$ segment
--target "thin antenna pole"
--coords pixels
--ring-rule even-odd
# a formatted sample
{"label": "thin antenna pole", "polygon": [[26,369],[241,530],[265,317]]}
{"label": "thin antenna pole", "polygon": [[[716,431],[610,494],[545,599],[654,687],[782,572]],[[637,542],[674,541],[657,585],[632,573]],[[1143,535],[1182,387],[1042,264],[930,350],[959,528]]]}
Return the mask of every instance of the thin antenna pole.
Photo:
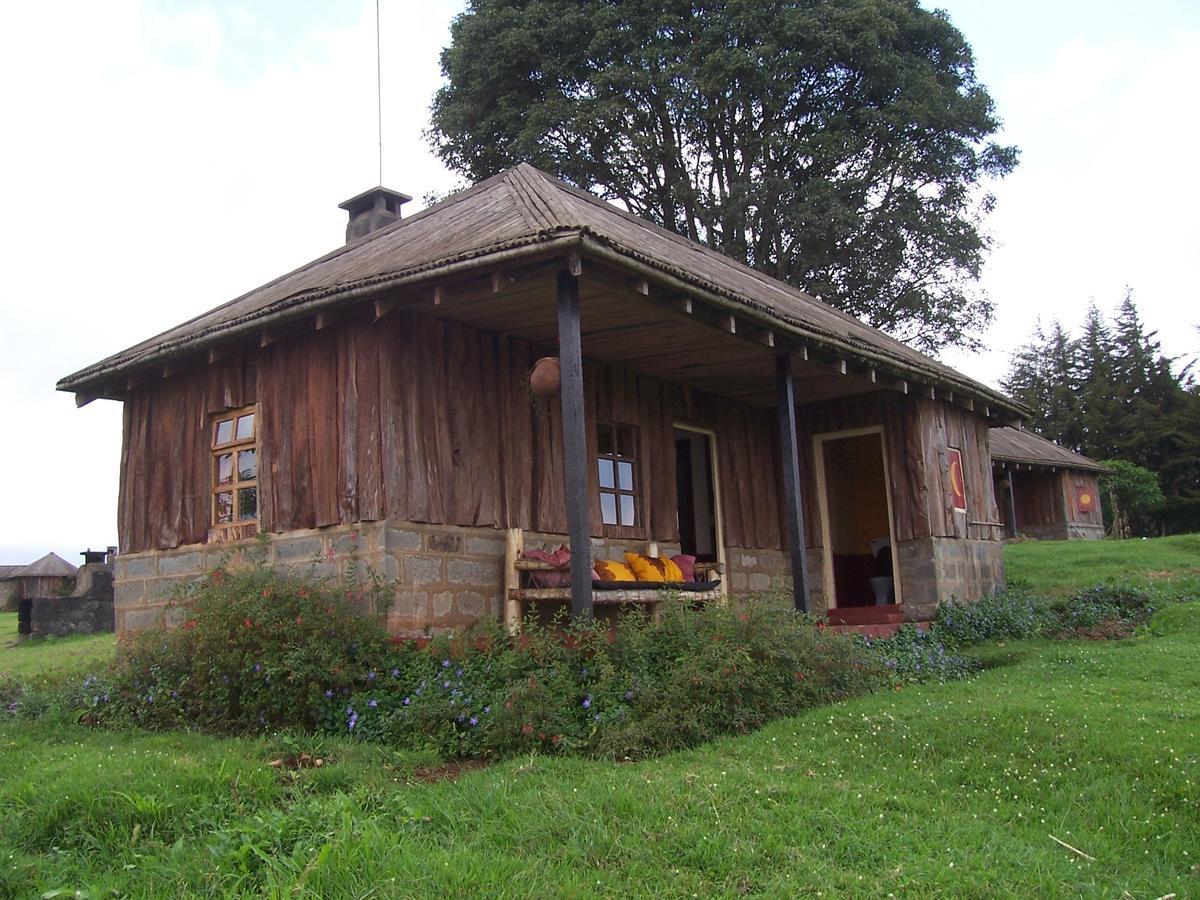
{"label": "thin antenna pole", "polygon": [[380,16],[380,0],[376,0],[375,4],[376,18],[377,81],[377,119],[379,178],[378,184],[382,186],[383,180],[383,153],[382,130],[382,103],[381,70]]}

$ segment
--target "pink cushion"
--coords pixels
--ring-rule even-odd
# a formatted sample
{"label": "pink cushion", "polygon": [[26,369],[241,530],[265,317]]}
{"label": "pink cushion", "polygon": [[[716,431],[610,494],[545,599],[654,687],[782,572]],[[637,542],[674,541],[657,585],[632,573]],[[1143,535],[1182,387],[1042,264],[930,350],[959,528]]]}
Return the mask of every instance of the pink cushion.
{"label": "pink cushion", "polygon": [[[531,580],[535,587],[550,588],[567,587],[570,583],[570,573],[566,571],[559,572],[541,571],[531,572]],[[570,550],[563,546],[553,552],[546,550],[534,549],[525,551],[524,556],[529,559],[555,565],[570,565]]]}
{"label": "pink cushion", "polygon": [[685,582],[696,582],[695,570],[696,556],[685,554],[677,554],[670,559],[677,565],[682,573]]}

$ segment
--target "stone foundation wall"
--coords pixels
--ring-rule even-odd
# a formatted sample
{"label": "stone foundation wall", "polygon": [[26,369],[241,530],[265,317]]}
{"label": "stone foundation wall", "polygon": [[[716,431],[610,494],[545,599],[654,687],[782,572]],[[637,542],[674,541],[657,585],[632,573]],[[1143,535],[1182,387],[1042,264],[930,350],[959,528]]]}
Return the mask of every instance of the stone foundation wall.
{"label": "stone foundation wall", "polygon": [[[501,530],[393,522],[374,522],[270,535],[262,541],[187,546],[172,550],[118,556],[115,565],[115,621],[118,634],[137,631],[162,622],[174,624],[181,614],[168,606],[173,595],[219,565],[249,565],[251,554],[264,553],[266,564],[280,571],[334,578],[343,583],[364,582],[374,572],[395,588],[387,609],[370,609],[369,598],[362,600],[362,612],[382,615],[389,632],[405,636],[463,628],[485,616],[502,616],[504,534]],[[931,617],[939,600],[953,596],[972,600],[994,589],[1003,579],[1002,545],[998,542],[943,539],[902,542],[898,549],[904,604],[911,618]],[[726,552],[726,584],[731,595],[776,592],[785,597],[792,587],[786,551],[729,547]],[[808,550],[811,605],[815,614],[827,610],[820,548]],[[639,549],[638,542],[592,539],[593,558],[623,559],[624,551]],[[568,540],[565,535],[525,533],[526,547],[555,548]],[[669,555],[679,552],[678,544],[661,543],[660,554]]]}
{"label": "stone foundation wall", "polygon": [[1021,536],[1037,540],[1066,540],[1069,536],[1066,522],[1055,522],[1035,525],[1023,525],[1017,530]]}
{"label": "stone foundation wall", "polygon": [[33,598],[21,602],[30,604],[29,620],[31,637],[64,636],[75,634],[88,634],[114,631],[114,605],[112,599],[99,599],[84,597],[54,597],[50,598]]}
{"label": "stone foundation wall", "polygon": [[1102,540],[1105,536],[1105,530],[1103,525],[1088,523],[1068,523],[1066,536],[1068,540]]}

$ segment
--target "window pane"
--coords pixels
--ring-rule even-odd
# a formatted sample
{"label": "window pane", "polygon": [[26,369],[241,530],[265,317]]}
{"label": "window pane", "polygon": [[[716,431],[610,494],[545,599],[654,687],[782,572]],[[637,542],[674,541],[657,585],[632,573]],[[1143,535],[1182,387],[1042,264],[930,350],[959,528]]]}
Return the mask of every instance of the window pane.
{"label": "window pane", "polygon": [[238,490],[238,521],[252,520],[257,518],[257,492],[256,488],[244,488]]}
{"label": "window pane", "polygon": [[631,495],[619,495],[620,505],[620,524],[624,526],[630,526],[634,525],[634,497]]}
{"label": "window pane", "polygon": [[216,495],[216,523],[228,523],[233,521],[233,496],[232,492],[221,492]]}
{"label": "window pane", "polygon": [[597,432],[598,452],[601,454],[614,455],[616,451],[613,432],[613,426],[601,424],[597,426]]}
{"label": "window pane", "polygon": [[630,462],[617,462],[618,486],[621,490],[633,491],[633,467]]}
{"label": "window pane", "polygon": [[616,429],[617,433],[617,454],[626,457],[633,458],[637,455],[633,437],[633,429],[625,427],[620,427]]}
{"label": "window pane", "polygon": [[219,445],[227,443],[232,439],[233,429],[233,419],[219,421],[216,425],[216,431],[215,444]]}
{"label": "window pane", "polygon": [[602,524],[613,525],[617,524],[616,495],[602,492],[600,495],[602,516]]}
{"label": "window pane", "polygon": [[238,418],[236,437],[239,440],[247,440],[253,438],[254,434],[254,425],[255,415],[251,413]]}
{"label": "window pane", "polygon": [[217,484],[228,484],[232,479],[232,454],[226,453],[216,457],[217,470],[216,475],[216,480]]}
{"label": "window pane", "polygon": [[256,450],[243,450],[238,452],[238,476],[239,480],[255,480],[257,472]]}
{"label": "window pane", "polygon": [[598,460],[599,474],[599,481],[600,487],[610,489],[615,487],[614,476],[613,461],[602,458]]}

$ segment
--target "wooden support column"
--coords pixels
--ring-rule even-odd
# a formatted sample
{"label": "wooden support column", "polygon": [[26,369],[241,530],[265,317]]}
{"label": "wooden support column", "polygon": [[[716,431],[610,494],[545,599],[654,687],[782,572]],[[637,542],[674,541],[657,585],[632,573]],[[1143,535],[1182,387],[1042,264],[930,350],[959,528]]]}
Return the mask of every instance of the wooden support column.
{"label": "wooden support column", "polygon": [[589,617],[593,614],[592,568],[588,508],[588,471],[580,319],[579,285],[577,276],[565,269],[557,274],[558,337],[561,378],[560,392],[564,471],[564,495],[571,554],[571,611],[573,617]]}
{"label": "wooden support column", "polygon": [[790,354],[781,354],[776,357],[776,373],[784,494],[784,513],[787,527],[788,545],[793,586],[794,607],[798,612],[807,613],[810,607],[808,573],[802,491],[800,477],[794,387]]}
{"label": "wooden support column", "polygon": [[1011,537],[1016,538],[1018,533],[1017,528],[1017,521],[1015,503],[1015,490],[1014,485],[1015,469],[1009,467],[1006,471],[1007,476],[1009,524]]}

